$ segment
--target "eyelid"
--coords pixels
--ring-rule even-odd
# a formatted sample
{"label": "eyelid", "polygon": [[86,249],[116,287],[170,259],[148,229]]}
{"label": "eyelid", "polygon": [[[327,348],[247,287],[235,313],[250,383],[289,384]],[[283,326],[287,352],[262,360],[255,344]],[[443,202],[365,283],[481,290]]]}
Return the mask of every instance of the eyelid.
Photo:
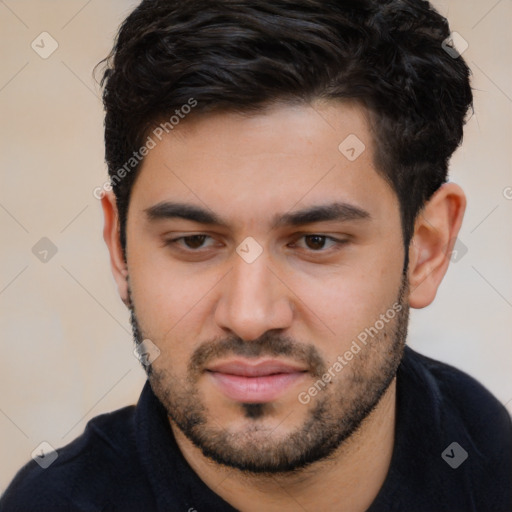
{"label": "eyelid", "polygon": [[[349,238],[338,238],[328,235],[321,233],[301,233],[300,236],[295,237],[295,241],[292,243],[295,244],[299,240],[307,238],[305,237],[317,236],[323,238],[332,242],[332,244],[330,248],[335,250],[349,241]],[[316,250],[305,248],[304,250],[313,254],[326,254],[330,252],[329,249],[324,249]]]}
{"label": "eyelid", "polygon": [[196,250],[183,246],[179,243],[185,239],[203,236],[207,239],[214,240],[213,237],[205,233],[195,233],[193,234],[188,234],[182,235],[178,237],[165,239],[164,242],[164,246],[177,246],[182,250],[186,252],[191,252],[199,253],[202,249],[196,249]]}

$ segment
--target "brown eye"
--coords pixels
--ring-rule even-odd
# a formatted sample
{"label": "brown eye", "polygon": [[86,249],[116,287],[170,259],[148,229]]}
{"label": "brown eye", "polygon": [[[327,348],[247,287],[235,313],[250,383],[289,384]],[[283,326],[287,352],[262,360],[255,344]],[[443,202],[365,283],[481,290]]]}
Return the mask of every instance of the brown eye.
{"label": "brown eye", "polygon": [[315,250],[319,250],[323,248],[325,244],[327,238],[326,236],[318,235],[307,235],[303,238],[305,238],[306,244],[310,249]]}
{"label": "brown eye", "polygon": [[292,246],[298,247],[304,251],[308,251],[311,253],[327,254],[339,249],[348,242],[348,239],[337,239],[330,236],[319,234],[303,234]]}
{"label": "brown eye", "polygon": [[208,235],[195,235],[191,236],[183,237],[182,239],[184,243],[188,248],[192,249],[196,249],[200,248],[203,244],[207,236]]}

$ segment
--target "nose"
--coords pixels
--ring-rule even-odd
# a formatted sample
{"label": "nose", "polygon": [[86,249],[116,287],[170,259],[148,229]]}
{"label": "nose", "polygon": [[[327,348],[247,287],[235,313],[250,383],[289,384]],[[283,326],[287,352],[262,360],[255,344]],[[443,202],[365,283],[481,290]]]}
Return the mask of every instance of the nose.
{"label": "nose", "polygon": [[264,252],[253,263],[248,263],[236,254],[234,256],[234,266],[223,281],[215,313],[215,319],[218,326],[245,340],[256,340],[268,330],[279,329],[287,329],[291,324],[294,310],[290,292],[279,277],[277,271],[272,269]]}

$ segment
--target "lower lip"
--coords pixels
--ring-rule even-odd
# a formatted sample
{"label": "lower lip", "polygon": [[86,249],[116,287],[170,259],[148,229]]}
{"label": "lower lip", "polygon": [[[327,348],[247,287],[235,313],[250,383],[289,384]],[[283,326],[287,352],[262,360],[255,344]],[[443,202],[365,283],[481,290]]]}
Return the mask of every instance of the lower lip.
{"label": "lower lip", "polygon": [[262,403],[269,402],[278,398],[288,389],[294,384],[304,377],[304,372],[283,373],[257,377],[250,377],[214,372],[210,372],[210,374],[224,395],[235,401],[246,403]]}

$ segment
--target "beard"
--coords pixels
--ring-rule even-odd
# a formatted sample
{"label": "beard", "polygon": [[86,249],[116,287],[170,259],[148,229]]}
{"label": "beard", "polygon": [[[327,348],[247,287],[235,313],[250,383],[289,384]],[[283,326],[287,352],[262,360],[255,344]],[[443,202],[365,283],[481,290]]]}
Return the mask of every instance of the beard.
{"label": "beard", "polygon": [[[301,343],[272,331],[267,331],[259,339],[248,342],[236,337],[204,342],[194,351],[187,366],[186,378],[179,378],[170,366],[164,367],[159,364],[143,364],[153,391],[166,410],[169,417],[187,438],[207,457],[216,463],[248,473],[272,475],[297,471],[330,456],[359,429],[363,422],[377,406],[393,380],[403,356],[407,333],[409,310],[407,301],[408,281],[404,272],[395,304],[402,307],[392,309],[396,314],[375,334],[311,401],[308,408],[299,399],[284,420],[297,411],[307,411],[299,426],[283,435],[278,435],[279,425],[270,425],[265,421],[275,417],[276,409],[273,403],[236,404],[245,420],[243,429],[233,431],[222,427],[201,396],[198,383],[208,365],[219,358],[227,356],[239,356],[250,359],[265,356],[283,356],[302,364],[316,381],[329,371],[329,366],[314,345]],[[144,331],[138,320],[133,302],[131,302],[131,321],[135,343],[139,347],[145,338]],[[156,340],[155,344],[161,348],[165,345],[165,340]]]}

